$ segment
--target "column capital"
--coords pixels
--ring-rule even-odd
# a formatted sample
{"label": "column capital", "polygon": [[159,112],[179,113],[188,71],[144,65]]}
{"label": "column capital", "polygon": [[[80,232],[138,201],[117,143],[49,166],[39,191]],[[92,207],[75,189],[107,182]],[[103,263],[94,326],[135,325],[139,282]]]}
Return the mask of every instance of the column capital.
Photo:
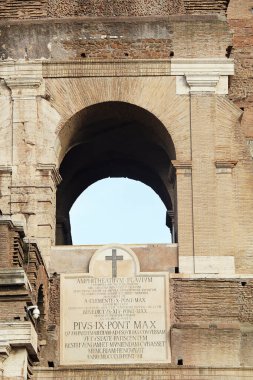
{"label": "column capital", "polygon": [[171,161],[173,166],[176,170],[176,173],[179,174],[191,174],[192,170],[192,162],[190,161],[183,161],[173,160]]}
{"label": "column capital", "polygon": [[216,160],[215,163],[216,168],[216,172],[217,174],[224,173],[232,173],[232,170],[236,165],[238,161],[232,160]]}
{"label": "column capital", "polygon": [[228,93],[228,75],[234,75],[234,63],[232,59],[216,58],[171,58],[171,75],[177,76],[176,89],[177,94],[202,93],[213,93],[222,95]]}
{"label": "column capital", "polygon": [[34,98],[35,96],[44,94],[45,90],[43,84],[42,65],[42,61],[27,61],[17,62],[12,61],[0,63],[0,77],[4,79],[6,84],[11,90],[13,99],[27,99]]}
{"label": "column capital", "polygon": [[45,164],[39,163],[36,169],[40,172],[42,176],[51,176],[52,179],[55,185],[56,186],[57,186],[61,183],[62,179],[61,175],[60,175],[59,171],[54,164]]}

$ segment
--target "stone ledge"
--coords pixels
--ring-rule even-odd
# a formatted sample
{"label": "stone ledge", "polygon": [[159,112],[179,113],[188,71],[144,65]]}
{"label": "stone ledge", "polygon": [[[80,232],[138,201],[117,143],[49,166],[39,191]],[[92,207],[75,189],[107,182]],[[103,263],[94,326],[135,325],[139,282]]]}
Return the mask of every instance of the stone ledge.
{"label": "stone ledge", "polygon": [[31,322],[0,322],[0,328],[1,344],[5,343],[13,347],[25,347],[30,355],[31,355],[34,361],[38,360],[37,353],[37,334]]}
{"label": "stone ledge", "polygon": [[192,59],[184,58],[171,58],[171,75],[177,76],[176,93],[180,95],[192,93],[214,93],[218,95],[224,95],[228,93],[228,75],[234,75],[234,63],[232,59],[216,58],[204,58],[198,59],[190,58]]}
{"label": "stone ledge", "polygon": [[15,268],[11,269],[0,269],[0,286],[15,286],[20,285],[20,286],[24,285],[27,289],[31,289],[31,286],[24,270],[20,268],[17,269]]}
{"label": "stone ledge", "polygon": [[252,379],[253,367],[240,368],[236,367],[230,368],[222,367],[195,367],[191,366],[161,365],[151,365],[142,365],[134,366],[130,365],[112,366],[103,366],[99,365],[93,366],[86,366],[82,368],[75,368],[71,367],[65,368],[58,368],[34,367],[34,379],[51,379],[58,380],[62,379],[91,380],[121,380],[126,378],[135,379],[170,380],[208,380],[221,379],[225,380]]}
{"label": "stone ledge", "polygon": [[196,274],[190,273],[170,273],[170,275],[169,275],[171,279],[177,279],[202,280],[204,279],[209,280],[207,279],[214,280],[224,280],[239,281],[252,279],[253,281],[253,274],[212,274],[204,273],[200,274],[194,273]]}

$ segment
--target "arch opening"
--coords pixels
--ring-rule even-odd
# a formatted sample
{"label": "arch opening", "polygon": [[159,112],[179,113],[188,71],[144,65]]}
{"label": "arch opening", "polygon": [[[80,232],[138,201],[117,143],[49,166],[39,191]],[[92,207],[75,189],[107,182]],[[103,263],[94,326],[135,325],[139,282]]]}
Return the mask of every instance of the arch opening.
{"label": "arch opening", "polygon": [[66,124],[59,134],[62,148],[60,171],[62,181],[58,188],[57,194],[56,237],[56,244],[72,244],[70,220],[69,213],[72,206],[81,193],[91,185],[99,180],[110,177],[118,178],[122,177],[140,181],[153,189],[161,199],[167,210],[167,225],[175,232],[172,223],[173,219],[172,214],[176,212],[176,189],[171,162],[176,158],[174,144],[165,126],[150,112],[142,108],[132,104],[121,102],[104,102],[85,108],[73,116]]}
{"label": "arch opening", "polygon": [[169,229],[165,224],[166,208],[162,201],[152,189],[139,181],[131,180],[127,178],[107,178],[98,181],[87,188],[76,200],[70,211],[70,219],[72,239],[74,245],[109,244],[113,242],[119,242],[122,244],[158,244],[171,243],[171,235]]}

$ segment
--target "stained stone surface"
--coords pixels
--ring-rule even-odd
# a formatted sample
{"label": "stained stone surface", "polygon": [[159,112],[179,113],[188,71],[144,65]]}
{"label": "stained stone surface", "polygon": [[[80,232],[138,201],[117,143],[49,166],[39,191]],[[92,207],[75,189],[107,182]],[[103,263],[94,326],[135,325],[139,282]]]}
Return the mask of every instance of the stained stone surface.
{"label": "stained stone surface", "polygon": [[167,293],[168,289],[167,273],[157,272],[147,273],[139,272],[139,264],[135,255],[130,249],[119,246],[113,246],[98,250],[93,256],[90,263],[90,273],[61,274],[61,365],[102,364],[142,363],[170,363],[170,357],[168,337],[169,325],[169,319],[167,311],[168,303]]}

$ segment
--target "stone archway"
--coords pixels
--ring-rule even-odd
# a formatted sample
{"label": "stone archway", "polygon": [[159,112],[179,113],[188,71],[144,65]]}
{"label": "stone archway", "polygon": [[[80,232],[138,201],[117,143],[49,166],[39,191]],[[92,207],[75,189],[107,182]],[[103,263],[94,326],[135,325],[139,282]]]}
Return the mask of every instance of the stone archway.
{"label": "stone archway", "polygon": [[[112,101],[108,102],[98,103],[83,109],[70,118],[64,127],[71,131],[68,140],[62,143],[65,148],[65,154],[60,166],[60,173],[63,179],[57,190],[57,216],[56,244],[71,244],[71,236],[69,218],[69,211],[78,196],[90,185],[98,180],[108,177],[126,177],[139,180],[152,188],[159,196],[169,212],[167,222],[168,226],[172,228],[172,211],[176,209],[176,193],[171,176],[171,160],[175,160],[176,156],[174,145],[168,132],[159,119],[151,113],[141,107],[125,102]],[[66,135],[62,134],[63,140]]]}

